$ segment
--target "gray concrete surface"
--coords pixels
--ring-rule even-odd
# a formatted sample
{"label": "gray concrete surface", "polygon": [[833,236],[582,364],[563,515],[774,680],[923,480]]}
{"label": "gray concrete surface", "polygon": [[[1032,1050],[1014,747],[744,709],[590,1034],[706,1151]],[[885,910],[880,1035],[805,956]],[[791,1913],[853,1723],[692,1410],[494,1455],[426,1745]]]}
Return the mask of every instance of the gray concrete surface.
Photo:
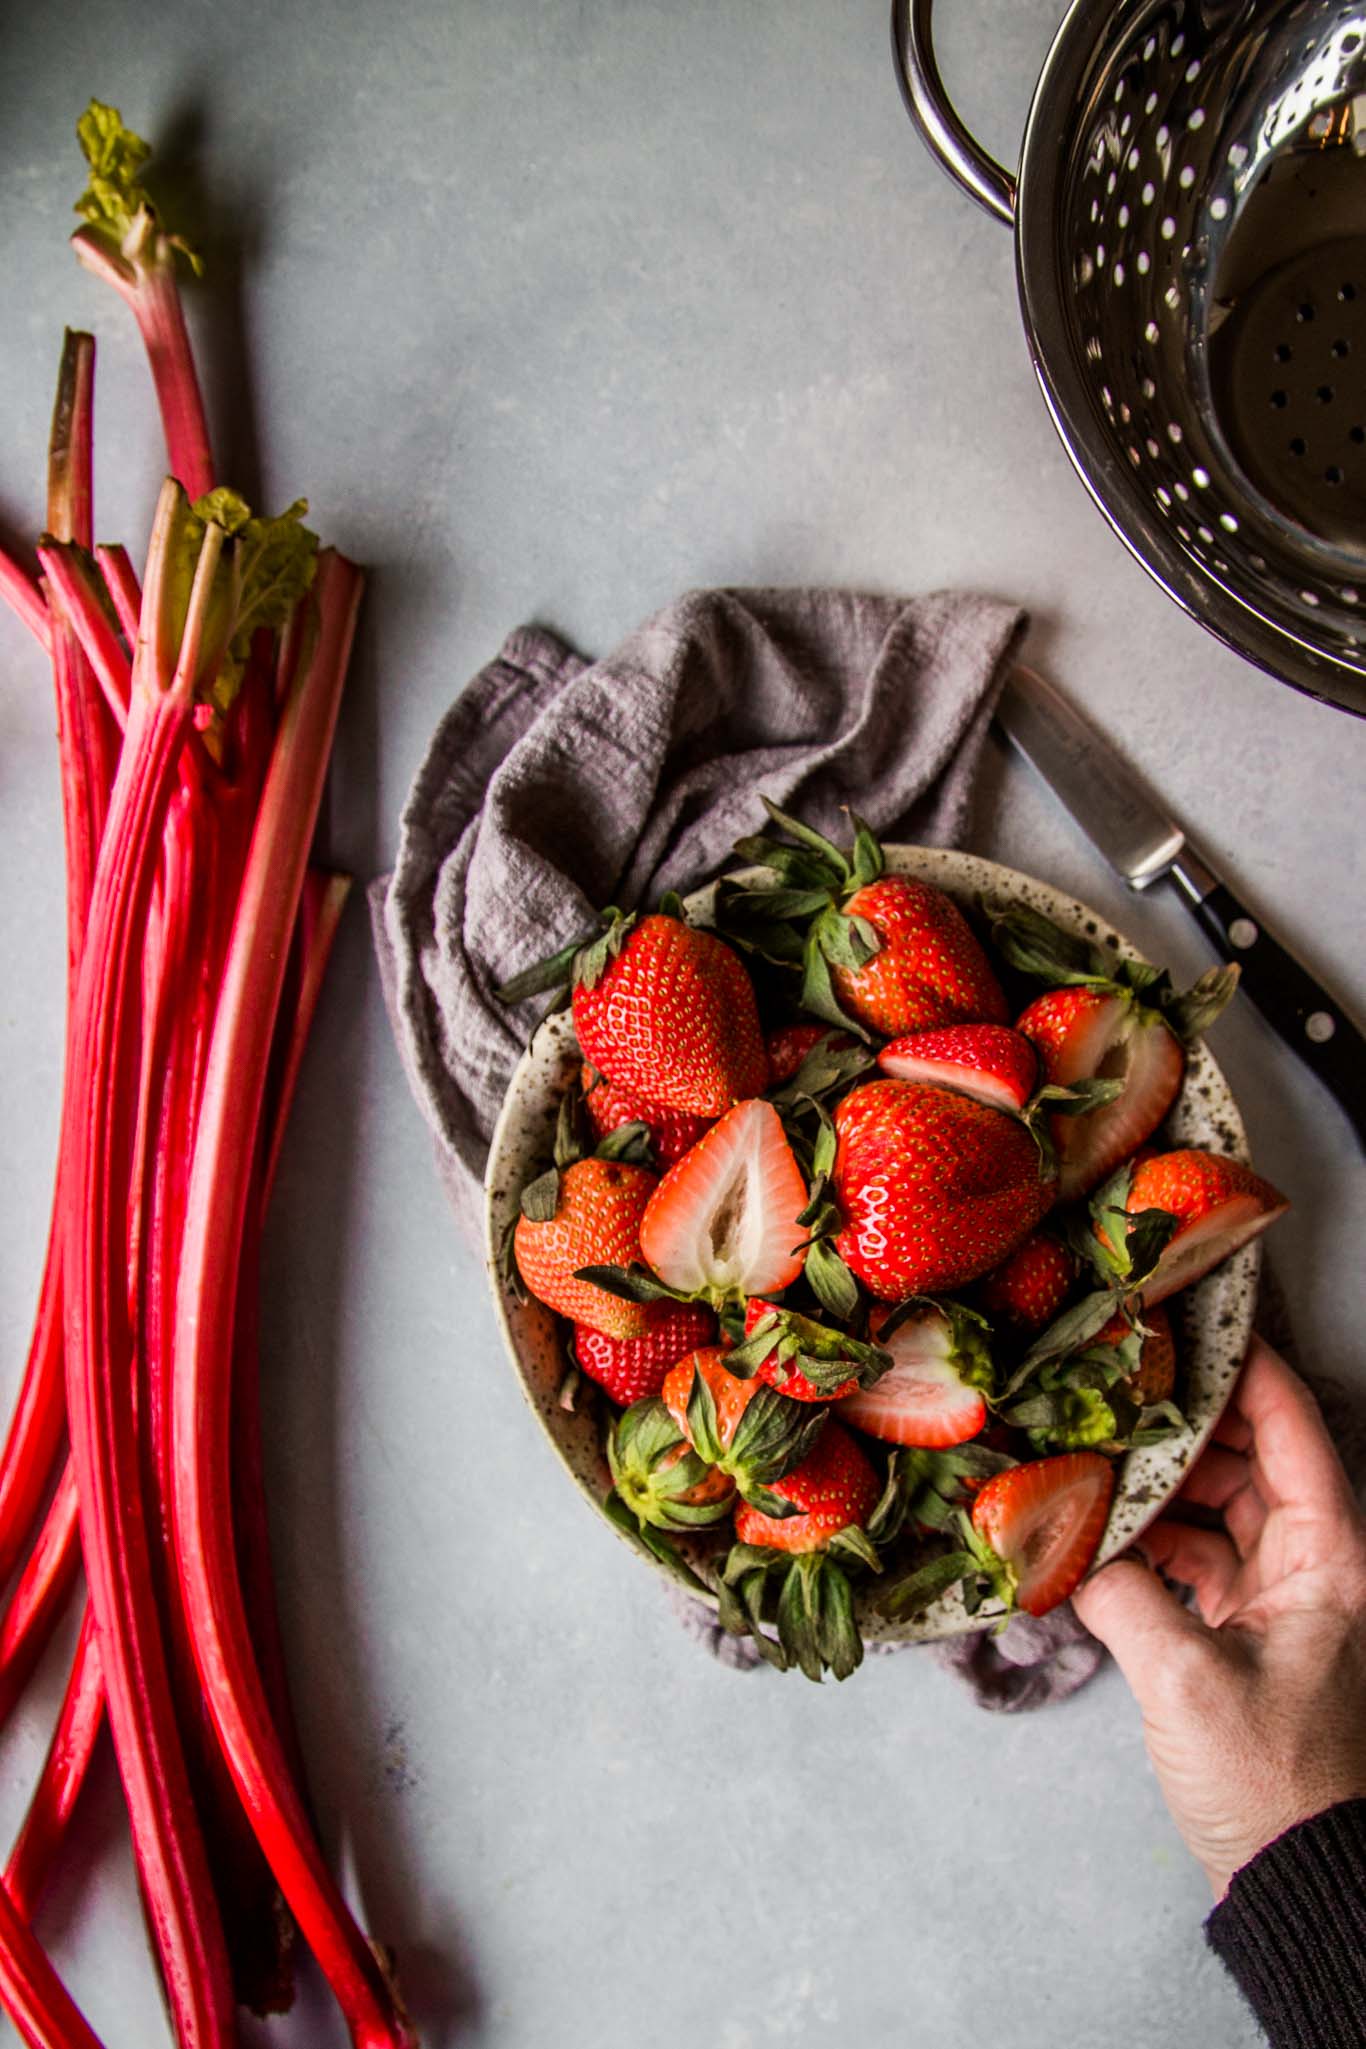
{"label": "gray concrete surface", "polygon": [[[384,866],[406,785],[437,715],[513,623],[538,618],[597,651],[688,584],[819,579],[907,590],[968,582],[1029,603],[1035,656],[1094,711],[1267,916],[1366,1011],[1361,937],[1363,728],[1249,670],[1175,611],[1106,531],[1054,440],[1017,327],[1009,238],[949,188],[908,130],[889,67],[884,0],[559,0],[325,0],[312,7],[83,0],[79,9],[9,11],[0,32],[5,317],[0,323],[0,518],[11,533],[36,529],[51,384],[64,321],[99,330],[99,530],[139,539],[160,467],[144,374],[129,324],[63,248],[81,175],[70,130],[90,92],[113,100],[203,188],[216,269],[193,301],[230,477],[276,501],[306,490],[321,531],[374,569],[326,825],[332,856],[367,877]],[[585,1511],[542,1442],[500,1357],[475,1255],[454,1236],[389,1042],[360,911],[346,923],[286,1153],[269,1261],[266,1377],[273,1512],[292,1668],[324,1832],[376,1931],[397,1944],[425,2042],[487,2049],[947,2047],[986,2037],[999,2049],[1155,2049],[1178,2040],[1249,2049],[1256,2031],[1200,1938],[1206,1893],[1166,1817],[1117,1675],[1043,1718],[989,1720],[916,1657],[873,1666],[844,1689],[718,1671],[681,1637],[649,1578]],[[17,1375],[41,1253],[61,1057],[61,846],[47,678],[19,629],[0,617],[0,1126],[6,1135],[0,1263],[0,1394]],[[1345,1122],[1253,1016],[1234,1011],[1217,1031],[1264,1169],[1296,1199],[1275,1246],[1306,1356],[1361,1382],[1361,1166]],[[164,2039],[108,1762],[82,1824],[80,1861],[43,1911],[42,1930],[111,2049]],[[1173,900],[1131,901],[1030,780],[993,755],[974,842],[1093,901],[1185,971],[1206,957]],[[945,0],[944,65],[986,140],[1010,157],[1059,0]],[[56,1653],[0,1747],[0,1836],[18,1819],[63,1679]],[[271,2041],[325,2045],[342,2035],[316,1987]]]}

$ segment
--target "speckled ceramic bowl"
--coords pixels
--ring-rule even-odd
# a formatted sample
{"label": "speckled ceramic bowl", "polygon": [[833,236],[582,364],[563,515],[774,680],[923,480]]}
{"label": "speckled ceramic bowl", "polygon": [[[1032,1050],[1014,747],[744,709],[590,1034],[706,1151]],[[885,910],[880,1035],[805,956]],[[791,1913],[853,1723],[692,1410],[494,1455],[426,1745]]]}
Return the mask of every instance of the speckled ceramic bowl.
{"label": "speckled ceramic bowl", "polygon": [[[596,1415],[568,1413],[557,1402],[566,1362],[555,1316],[535,1300],[519,1305],[504,1286],[497,1251],[516,1212],[520,1190],[548,1161],[560,1096],[581,1064],[572,1024],[566,1011],[543,1024],[517,1069],[493,1137],[486,1184],[488,1271],[496,1309],[511,1358],[533,1411],[571,1476],[599,1509],[610,1485]],[[1251,1329],[1261,1247],[1256,1239],[1168,1306],[1173,1313],[1184,1371],[1186,1433],[1125,1457],[1097,1565],[1117,1554],[1160,1511],[1211,1434],[1236,1379]],[[888,868],[938,885],[968,909],[981,893],[1031,904],[1064,928],[1130,955],[1138,951],[1097,914],[1046,884],[1004,866],[953,851],[892,846],[886,849]],[[1182,1091],[1165,1126],[1174,1145],[1205,1147],[1246,1159],[1245,1129],[1226,1082],[1203,1043],[1189,1059]],[[969,1618],[955,1589],[908,1622],[892,1624],[873,1613],[866,1593],[861,1597],[860,1623],[867,1641],[925,1640],[982,1628],[1001,1612],[991,1603]],[[681,1546],[703,1578],[710,1577],[725,1548],[704,1543]],[[713,894],[709,888],[688,899],[687,910],[695,923],[707,922]]]}

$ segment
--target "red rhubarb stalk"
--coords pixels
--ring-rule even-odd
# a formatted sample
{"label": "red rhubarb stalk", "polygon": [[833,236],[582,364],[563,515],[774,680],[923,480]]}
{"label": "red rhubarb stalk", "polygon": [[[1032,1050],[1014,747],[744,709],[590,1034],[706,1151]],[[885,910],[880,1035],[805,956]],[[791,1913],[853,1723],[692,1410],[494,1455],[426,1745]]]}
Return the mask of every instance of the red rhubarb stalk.
{"label": "red rhubarb stalk", "polygon": [[216,669],[209,622],[224,534],[212,523],[205,527],[188,606],[175,566],[191,530],[183,493],[169,479],[160,497],[149,559],[128,727],[97,871],[77,1000],[73,1052],[80,1109],[70,1134],[67,1227],[63,1248],[66,1295],[67,1405],[89,1591],[96,1618],[107,1703],[145,1904],[179,2041],[226,2049],[235,2037],[226,1953],[175,1721],[152,1584],[134,1405],[133,1337],[128,1318],[127,1264],[128,1190],[142,1179],[132,1151],[138,1056],[138,988],[142,939],[165,819],[203,665]]}
{"label": "red rhubarb stalk", "polygon": [[246,1623],[233,1541],[231,1487],[232,1329],[257,1132],[288,949],[324,779],[363,579],[354,567],[332,552],[320,556],[314,591],[318,629],[283,706],[228,955],[192,1167],[177,1307],[175,1383],[175,1525],[179,1569],[200,1676],[237,1789],[298,1924],[328,1978],[359,2049],[392,2049],[414,2041],[383,1965],[355,1923],[322,1858],[269,1711]]}
{"label": "red rhubarb stalk", "polygon": [[213,489],[214,477],[205,413],[176,278],[177,253],[199,271],[199,259],[180,238],[167,235],[137,177],[150,153],[147,145],[125,128],[117,110],[93,100],[77,124],[77,134],[90,168],[90,182],[76,209],[87,223],[72,238],[78,257],[91,271],[107,280],[130,307],[143,338],[162,419],[170,468],[193,501]]}
{"label": "red rhubarb stalk", "polygon": [[0,1885],[0,1999],[24,2042],[32,2049],[100,2049],[99,2039],[85,2020],[40,1945],[10,1899],[4,1887]]}
{"label": "red rhubarb stalk", "polygon": [[[52,646],[67,873],[67,1001],[68,1037],[96,863],[117,759],[118,739],[60,603],[52,613]],[[61,1180],[59,1163],[48,1244],[33,1331],[17,1401],[0,1455],[0,1581],[8,1580],[20,1556],[52,1474],[64,1423],[60,1236]],[[49,447],[47,526],[59,538],[88,547],[90,537],[94,337],[68,331],[64,341]]]}
{"label": "red rhubarb stalk", "polygon": [[131,661],[121,642],[107,591],[90,553],[72,544],[60,544],[45,536],[36,550],[46,580],[59,599],[98,682],[109,709],[121,730],[126,723],[131,681]]}
{"label": "red rhubarb stalk", "polygon": [[93,1614],[87,1602],[61,1711],[39,1780],[4,1875],[4,1885],[20,1916],[31,1922],[53,1870],[81,1792],[104,1718],[104,1697]]}
{"label": "red rhubarb stalk", "polygon": [[139,579],[126,549],[120,545],[99,544],[95,550],[96,559],[102,573],[121,629],[130,648],[135,644],[142,597]]}
{"label": "red rhubarb stalk", "polygon": [[0,597],[37,639],[46,652],[51,648],[51,628],[47,605],[36,579],[1,548],[0,551]]}

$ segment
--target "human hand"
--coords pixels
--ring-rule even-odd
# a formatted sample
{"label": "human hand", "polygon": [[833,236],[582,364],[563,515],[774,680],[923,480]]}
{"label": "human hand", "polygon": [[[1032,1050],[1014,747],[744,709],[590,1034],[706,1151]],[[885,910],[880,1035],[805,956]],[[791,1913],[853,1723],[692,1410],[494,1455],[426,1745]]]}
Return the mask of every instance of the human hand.
{"label": "human hand", "polygon": [[[1131,1551],[1079,1587],[1073,1602],[1082,1622],[1114,1655],[1141,1706],[1146,1745],[1172,1816],[1221,1900],[1233,1874],[1286,1829],[1347,1798],[1366,1796],[1366,1526],[1313,1397],[1284,1361],[1260,1339],[1253,1338],[1239,1385],[1210,1445],[1191,1471],[1180,1497],[1222,1514],[1223,1529],[1210,1530],[1160,1518]],[[1185,1609],[1149,1566],[1194,1589],[1200,1615]]]}

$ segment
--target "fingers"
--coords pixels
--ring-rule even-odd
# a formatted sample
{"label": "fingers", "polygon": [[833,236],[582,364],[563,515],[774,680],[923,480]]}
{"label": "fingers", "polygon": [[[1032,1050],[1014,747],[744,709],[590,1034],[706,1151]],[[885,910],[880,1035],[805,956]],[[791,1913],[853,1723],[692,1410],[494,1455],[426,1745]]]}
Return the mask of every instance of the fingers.
{"label": "fingers", "polygon": [[1224,1532],[1194,1527],[1163,1519],[1151,1526],[1141,1537],[1142,1548],[1153,1565],[1194,1591],[1203,1620],[1214,1628],[1237,1606],[1237,1585],[1240,1561],[1234,1542]]}
{"label": "fingers", "polygon": [[1171,1648],[1193,1637],[1206,1635],[1202,1625],[1137,1557],[1131,1553],[1109,1565],[1078,1587],[1072,1603],[1084,1626],[1110,1650],[1141,1705]]}
{"label": "fingers", "polygon": [[1203,1453],[1180,1490],[1178,1498],[1219,1512],[1241,1558],[1246,1558],[1257,1545],[1267,1520],[1267,1505],[1258,1488],[1255,1469],[1246,1458],[1215,1444]]}
{"label": "fingers", "polygon": [[1270,1506],[1292,1503],[1325,1513],[1352,1508],[1351,1490],[1317,1404],[1306,1385],[1265,1341],[1254,1335],[1233,1400],[1235,1413],[1249,1427],[1261,1489]]}

